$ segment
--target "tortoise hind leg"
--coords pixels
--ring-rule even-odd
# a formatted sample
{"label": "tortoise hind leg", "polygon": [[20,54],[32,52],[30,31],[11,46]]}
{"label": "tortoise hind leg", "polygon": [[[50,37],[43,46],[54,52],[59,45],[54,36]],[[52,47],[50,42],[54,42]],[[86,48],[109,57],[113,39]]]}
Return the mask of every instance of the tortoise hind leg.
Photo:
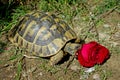
{"label": "tortoise hind leg", "polygon": [[50,58],[50,65],[54,65],[58,63],[60,61],[61,61],[65,54],[61,49],[58,53]]}

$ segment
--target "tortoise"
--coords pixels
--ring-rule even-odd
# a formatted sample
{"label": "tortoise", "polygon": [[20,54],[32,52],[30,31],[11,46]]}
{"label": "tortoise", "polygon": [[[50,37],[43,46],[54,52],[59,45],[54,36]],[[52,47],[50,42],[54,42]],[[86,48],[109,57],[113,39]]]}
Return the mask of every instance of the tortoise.
{"label": "tortoise", "polygon": [[12,43],[17,45],[17,46],[21,48],[25,48],[29,53],[32,53],[32,55],[40,57],[49,57],[50,59],[50,65],[54,65],[61,61],[64,56],[69,53],[70,55],[74,55],[77,50],[80,46],[79,41],[80,43],[80,39],[76,37],[78,36],[76,34],[67,23],[58,17],[54,14],[52,14],[48,12],[34,11],[34,12],[26,14],[23,18],[19,20],[19,23],[14,26],[10,31],[9,35],[9,39]]}

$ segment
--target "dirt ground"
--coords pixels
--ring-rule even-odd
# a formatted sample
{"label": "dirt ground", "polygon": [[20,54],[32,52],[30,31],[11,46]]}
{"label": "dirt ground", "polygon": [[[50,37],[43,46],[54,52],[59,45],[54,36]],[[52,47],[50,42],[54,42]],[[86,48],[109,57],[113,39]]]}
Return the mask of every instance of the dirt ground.
{"label": "dirt ground", "polygon": [[[103,65],[97,65],[95,66],[93,71],[89,73],[84,71],[87,69],[83,67],[82,67],[76,59],[73,60],[73,61],[67,69],[66,70],[66,66],[71,58],[71,57],[67,55],[58,65],[54,66],[49,66],[49,59],[37,58],[33,59],[29,59],[22,56],[22,54],[26,54],[26,52],[17,48],[10,43],[5,36],[5,33],[0,39],[0,80],[120,80],[120,13],[116,11],[112,11],[114,12],[111,12],[107,15],[103,17],[101,22],[97,25],[97,29],[99,36],[100,43],[108,48],[110,51],[111,56],[110,57]],[[73,20],[73,26],[77,26],[73,29],[78,32],[79,35],[83,36],[82,33],[84,34],[86,30],[85,30],[87,26],[85,22],[79,18],[81,16],[77,15],[76,16]],[[88,39],[87,37],[86,42],[88,42],[92,40],[96,40],[96,38],[94,37],[88,36]],[[94,31],[95,30],[91,31],[91,35],[95,33]],[[79,27],[80,26],[82,27]]]}

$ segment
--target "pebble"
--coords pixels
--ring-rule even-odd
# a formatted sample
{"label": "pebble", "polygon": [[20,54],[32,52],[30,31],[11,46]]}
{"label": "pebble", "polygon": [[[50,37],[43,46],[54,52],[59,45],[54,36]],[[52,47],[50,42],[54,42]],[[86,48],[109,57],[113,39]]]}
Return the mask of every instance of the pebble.
{"label": "pebble", "polygon": [[102,39],[109,40],[110,36],[107,34],[102,32],[102,34],[100,31],[99,36],[99,38]]}
{"label": "pebble", "polygon": [[76,71],[80,69],[80,67],[76,65],[72,66],[69,68],[74,71]]}
{"label": "pebble", "polygon": [[107,24],[102,25],[106,28],[111,27],[109,26],[111,25]]}
{"label": "pebble", "polygon": [[42,76],[43,74],[44,73],[40,72],[39,75]]}
{"label": "pebble", "polygon": [[120,30],[120,23],[117,24],[117,25]]}
{"label": "pebble", "polygon": [[91,72],[95,71],[95,67],[90,67],[92,68],[85,68],[85,72],[87,73],[91,73]]}
{"label": "pebble", "polygon": [[101,80],[100,77],[100,75],[98,74],[94,74],[93,77],[94,80]]}
{"label": "pebble", "polygon": [[80,80],[84,80],[88,79],[88,74],[83,74],[85,75],[81,75]]}

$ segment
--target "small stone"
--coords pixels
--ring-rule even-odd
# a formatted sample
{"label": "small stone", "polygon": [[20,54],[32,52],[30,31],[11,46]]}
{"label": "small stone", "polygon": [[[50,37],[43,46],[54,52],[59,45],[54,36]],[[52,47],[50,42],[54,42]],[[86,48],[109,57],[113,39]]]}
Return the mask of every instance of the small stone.
{"label": "small stone", "polygon": [[106,28],[111,27],[109,26],[111,25],[107,24],[102,25]]}
{"label": "small stone", "polygon": [[120,30],[120,23],[117,24],[117,25]]}
{"label": "small stone", "polygon": [[108,34],[101,32],[103,33],[99,33],[99,38],[103,40],[104,39],[105,40],[109,40],[110,36]]}
{"label": "small stone", "polygon": [[92,68],[85,68],[85,72],[87,73],[91,73],[91,72],[95,71],[95,67],[90,67]]}
{"label": "small stone", "polygon": [[116,47],[118,44],[119,46],[119,43],[111,41],[112,42],[108,42],[111,43],[111,46]]}
{"label": "small stone", "polygon": [[74,71],[76,71],[80,69],[80,67],[76,65],[72,66],[69,68]]}
{"label": "small stone", "polygon": [[84,80],[88,79],[88,75],[86,74],[85,74],[81,76],[80,79],[80,80]]}
{"label": "small stone", "polygon": [[42,76],[43,74],[44,73],[40,72],[39,75]]}
{"label": "small stone", "polygon": [[100,77],[100,75],[98,74],[94,74],[93,77],[94,80],[101,80]]}
{"label": "small stone", "polygon": [[120,32],[116,32],[113,37],[119,39],[120,39]]}

